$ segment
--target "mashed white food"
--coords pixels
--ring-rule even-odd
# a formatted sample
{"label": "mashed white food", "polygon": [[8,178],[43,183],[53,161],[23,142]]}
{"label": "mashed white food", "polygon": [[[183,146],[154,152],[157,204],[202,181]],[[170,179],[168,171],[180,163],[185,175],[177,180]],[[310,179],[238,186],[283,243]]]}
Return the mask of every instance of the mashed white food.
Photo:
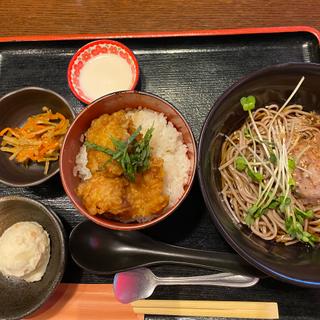
{"label": "mashed white food", "polygon": [[50,256],[50,241],[48,233],[44,230],[42,226],[36,222],[26,221],[28,222],[19,222],[6,229],[0,238],[0,271],[3,275],[17,277],[29,282],[33,282],[41,280],[46,270]]}

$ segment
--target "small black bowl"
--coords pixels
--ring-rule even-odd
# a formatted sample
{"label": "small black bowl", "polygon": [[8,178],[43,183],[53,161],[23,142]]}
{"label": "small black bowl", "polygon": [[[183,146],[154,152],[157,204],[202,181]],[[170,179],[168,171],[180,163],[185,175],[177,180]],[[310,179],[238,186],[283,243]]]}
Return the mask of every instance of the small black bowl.
{"label": "small black bowl", "polygon": [[[18,127],[22,126],[29,116],[41,113],[44,106],[50,108],[54,113],[59,112],[71,121],[74,119],[75,115],[71,107],[63,97],[56,93],[50,90],[36,87],[28,87],[8,93],[0,99],[0,130],[7,127]],[[27,167],[14,161],[9,160],[10,154],[0,151],[0,182],[13,187],[23,187],[36,185],[45,181],[54,175],[59,171],[59,162],[57,161],[50,163],[49,171],[45,176],[44,171],[44,165],[33,163]]]}
{"label": "small black bowl", "polygon": [[0,237],[5,230],[15,223],[25,221],[34,221],[39,223],[47,232],[50,238],[50,259],[45,273],[43,277],[40,281],[29,283],[25,281],[5,277],[0,273],[0,320],[10,320],[23,318],[37,310],[47,300],[61,280],[64,273],[66,252],[65,240],[65,236],[62,224],[56,214],[37,201],[23,197],[17,196],[0,197]]}
{"label": "small black bowl", "polygon": [[283,104],[297,85],[302,76],[305,76],[305,80],[291,102],[303,105],[305,110],[320,113],[320,92],[319,88],[320,78],[320,65],[308,63],[292,63],[268,67],[247,76],[227,90],[216,102],[209,113],[203,126],[200,138],[198,158],[198,172],[202,193],[211,216],[217,227],[229,244],[244,258],[250,263],[264,272],[278,279],[298,285],[320,288],[320,248],[309,248],[301,244],[286,246],[272,242],[265,241],[252,234],[247,227],[237,225],[230,216],[220,196],[221,186],[221,177],[218,169],[220,161],[221,147],[224,139],[219,133],[229,134],[239,128],[247,118],[247,113],[243,111],[239,102],[242,96],[254,95],[257,101],[256,106],[260,107],[274,103]]}

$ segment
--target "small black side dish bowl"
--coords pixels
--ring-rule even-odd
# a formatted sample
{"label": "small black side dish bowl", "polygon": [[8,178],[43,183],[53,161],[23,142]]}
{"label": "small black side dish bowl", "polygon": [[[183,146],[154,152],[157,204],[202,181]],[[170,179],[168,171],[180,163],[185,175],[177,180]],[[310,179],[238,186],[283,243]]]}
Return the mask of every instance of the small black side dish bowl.
{"label": "small black side dish bowl", "polygon": [[45,273],[43,277],[40,281],[29,283],[22,280],[5,277],[0,273],[0,319],[5,320],[21,319],[31,314],[39,308],[49,297],[61,280],[65,269],[65,259],[66,255],[65,236],[62,224],[55,213],[37,201],[23,197],[17,196],[0,197],[0,237],[5,230],[15,223],[25,221],[34,221],[40,224],[47,232],[50,238],[50,259]]}
{"label": "small black side dish bowl", "polygon": [[[45,106],[51,109],[53,113],[59,112],[71,121],[74,119],[75,115],[71,107],[63,97],[53,91],[47,89],[36,87],[27,87],[9,93],[0,98],[0,131],[7,127],[21,127],[26,121],[28,117],[42,112],[42,108]],[[36,185],[45,181],[54,175],[59,171],[59,161],[51,162],[48,173],[44,174],[44,164],[31,163],[27,166],[18,163],[14,160],[9,160],[10,153],[0,151],[0,182],[13,187],[23,187]],[[0,136],[0,141],[3,139]]]}
{"label": "small black side dish bowl", "polygon": [[200,138],[198,158],[198,172],[201,188],[207,207],[214,222],[228,243],[247,261],[262,271],[276,278],[293,284],[312,287],[320,287],[320,246],[313,248],[300,244],[290,246],[262,240],[251,233],[247,227],[238,225],[231,218],[220,196],[221,184],[221,177],[218,169],[220,161],[221,146],[224,140],[220,133],[229,134],[239,128],[247,118],[247,113],[243,111],[239,101],[244,96],[252,95],[256,97],[256,108],[276,103],[282,105],[290,95],[303,75],[305,80],[291,102],[303,105],[305,110],[320,113],[320,65],[308,63],[292,63],[280,65],[271,66],[251,74],[241,80],[228,89],[215,103],[209,113],[203,126]]}

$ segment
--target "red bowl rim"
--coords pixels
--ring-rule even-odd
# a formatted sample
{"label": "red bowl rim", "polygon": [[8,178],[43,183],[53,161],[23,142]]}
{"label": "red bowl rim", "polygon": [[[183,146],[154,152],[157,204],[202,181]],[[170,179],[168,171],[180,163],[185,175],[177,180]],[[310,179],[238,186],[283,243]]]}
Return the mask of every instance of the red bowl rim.
{"label": "red bowl rim", "polygon": [[[79,49],[77,51],[70,60],[67,71],[67,78],[69,87],[74,95],[76,96],[76,98],[88,105],[93,103],[94,101],[90,101],[86,99],[78,93],[75,89],[73,84],[71,80],[71,71],[76,59],[85,51],[92,46],[99,44],[112,44],[121,48],[127,52],[132,60],[135,67],[134,80],[133,84],[131,86],[128,90],[134,90],[137,85],[139,78],[140,73],[139,66],[138,62],[135,55],[134,55],[133,51],[123,44],[119,42],[114,40],[105,39],[102,39],[98,40],[92,41],[83,46]],[[99,99],[102,97],[98,98]]]}
{"label": "red bowl rim", "polygon": [[[190,191],[194,181],[197,165],[197,145],[192,131],[189,125],[181,113],[169,102],[155,94],[133,90],[126,90],[108,94],[94,101],[79,113],[70,126],[66,134],[61,148],[59,161],[61,178],[63,187],[68,197],[79,212],[85,217],[99,225],[110,229],[127,231],[143,229],[151,226],[163,220],[177,209],[187,196]],[[190,170],[188,181],[185,185],[185,190],[183,194],[173,206],[168,211],[149,221],[141,223],[123,223],[105,218],[106,219],[96,218],[101,216],[99,215],[91,215],[84,210],[74,199],[70,192],[65,180],[65,172],[62,161],[66,146],[66,141],[70,131],[76,126],[79,118],[84,116],[98,101],[102,100],[114,95],[120,95],[123,94],[137,94],[150,96],[163,102],[176,113],[183,122],[191,139],[191,144],[193,148],[193,166]]]}

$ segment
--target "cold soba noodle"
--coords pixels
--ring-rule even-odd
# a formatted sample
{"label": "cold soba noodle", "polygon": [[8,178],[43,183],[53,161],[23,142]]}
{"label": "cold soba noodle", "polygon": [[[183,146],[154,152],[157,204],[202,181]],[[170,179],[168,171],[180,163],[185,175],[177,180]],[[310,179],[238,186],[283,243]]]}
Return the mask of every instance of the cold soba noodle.
{"label": "cold soba noodle", "polygon": [[248,112],[248,118],[240,129],[225,137],[221,153],[221,161],[219,169],[222,177],[222,196],[225,203],[237,222],[247,225],[253,233],[265,240],[274,240],[288,245],[298,242],[308,243],[312,246],[319,242],[320,228],[320,116],[312,112],[305,112],[301,105],[287,105],[302,83],[305,78],[302,78],[295,90],[283,106],[271,105],[252,111],[255,107],[255,98],[251,96],[242,98],[241,103],[244,110]]}

